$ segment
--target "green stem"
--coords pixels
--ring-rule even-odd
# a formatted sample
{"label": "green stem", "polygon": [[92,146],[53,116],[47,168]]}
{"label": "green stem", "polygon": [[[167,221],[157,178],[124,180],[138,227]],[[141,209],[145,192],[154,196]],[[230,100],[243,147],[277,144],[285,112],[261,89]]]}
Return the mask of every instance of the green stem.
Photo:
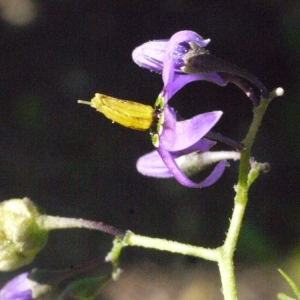
{"label": "green stem", "polygon": [[220,247],[219,250],[219,254],[218,265],[221,279],[222,289],[223,295],[225,300],[236,300],[237,298],[236,280],[235,279],[234,269],[233,258],[231,254],[226,251],[224,247]]}
{"label": "green stem", "polygon": [[247,177],[249,162],[249,150],[245,150],[241,155],[240,165],[239,170],[239,177],[238,184],[236,188],[236,192],[235,203],[231,220],[229,228],[226,239],[223,246],[220,249],[220,253],[218,262],[221,279],[223,290],[224,299],[229,300],[237,300],[237,295],[236,282],[234,272],[234,265],[233,261],[234,253],[239,235],[244,214],[246,207],[248,196],[248,192]]}
{"label": "green stem", "polygon": [[162,251],[166,251],[179,254],[188,255],[212,261],[218,261],[218,249],[212,249],[194,246],[173,241],[158,238],[154,238],[138,235],[128,231],[125,236],[123,241],[125,246],[140,246],[145,248],[149,248]]}
{"label": "green stem", "polygon": [[263,99],[258,107],[255,108],[252,122],[248,133],[243,142],[245,149],[241,154],[238,183],[236,187],[236,193],[233,212],[228,232],[223,246],[219,248],[219,255],[218,262],[222,284],[224,299],[227,300],[236,300],[237,298],[236,280],[235,280],[233,259],[242,223],[243,218],[248,200],[248,191],[250,186],[247,182],[252,183],[254,179],[248,180],[249,166],[249,160],[252,146],[260,125],[265,112],[269,104],[274,97],[283,95],[283,90],[279,88],[270,93],[269,99]]}

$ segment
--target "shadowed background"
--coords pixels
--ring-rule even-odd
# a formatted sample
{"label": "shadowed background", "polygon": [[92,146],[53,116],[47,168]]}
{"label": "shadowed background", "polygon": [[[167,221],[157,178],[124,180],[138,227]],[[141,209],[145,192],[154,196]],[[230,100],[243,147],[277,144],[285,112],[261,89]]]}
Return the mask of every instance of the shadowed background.
{"label": "shadowed background", "polygon": [[[271,163],[272,170],[267,174],[262,174],[253,186],[236,257],[237,261],[247,265],[277,261],[297,251],[299,244],[300,223],[299,186],[300,149],[299,132],[300,3],[296,1],[238,1],[233,3],[224,1],[113,1],[109,0],[97,1],[74,0],[70,1],[22,1],[1,1],[1,13],[0,28],[0,152],[0,200],[28,196],[48,214],[98,220],[124,230],[129,229],[137,233],[211,247],[219,246],[224,239],[233,205],[233,187],[237,179],[237,163],[232,163],[223,176],[214,186],[200,190],[190,189],[180,186],[174,179],[162,180],[144,177],[136,172],[135,165],[137,158],[151,150],[152,146],[148,132],[138,132],[113,124],[102,115],[89,107],[76,104],[78,99],[90,100],[96,92],[152,105],[162,87],[161,76],[139,67],[132,62],[131,53],[135,47],[149,40],[167,38],[177,31],[185,29],[193,30],[212,41],[207,47],[214,55],[252,71],[270,90],[281,85],[285,90],[285,96],[274,100],[266,114],[253,149],[253,155],[258,161]],[[225,113],[215,128],[218,132],[237,140],[242,140],[251,121],[252,107],[246,96],[232,84],[222,87],[206,82],[196,82],[187,86],[173,97],[171,104],[185,119],[206,111],[221,110]],[[63,232],[53,232],[46,247],[31,266],[62,268],[106,255],[111,246],[112,237],[83,230],[67,230]],[[124,262],[134,265],[144,261],[169,266],[175,264],[186,266],[200,263],[194,259],[152,251],[132,248],[124,250]],[[11,278],[11,274],[0,274],[1,278]]]}

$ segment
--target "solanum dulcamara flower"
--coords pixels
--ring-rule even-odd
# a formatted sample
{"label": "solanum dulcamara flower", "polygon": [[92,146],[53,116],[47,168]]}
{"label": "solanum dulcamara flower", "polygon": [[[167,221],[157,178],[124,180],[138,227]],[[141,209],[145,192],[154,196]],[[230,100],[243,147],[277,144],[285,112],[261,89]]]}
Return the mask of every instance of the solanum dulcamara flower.
{"label": "solanum dulcamara flower", "polygon": [[[207,50],[203,48],[208,44],[209,40],[204,40],[196,33],[189,31],[182,31],[173,35],[169,41],[156,41],[147,43],[134,50],[133,55],[134,61],[155,71],[162,71],[164,87],[155,104],[156,116],[156,128],[152,129],[152,141],[157,150],[146,155],[140,158],[137,163],[137,167],[140,172],[146,175],[161,177],[166,177],[173,176],[182,184],[189,187],[203,187],[213,184],[222,174],[226,164],[225,159],[237,159],[240,155],[236,152],[208,152],[206,151],[216,143],[202,138],[209,133],[212,128],[222,115],[222,112],[218,111],[201,114],[188,120],[178,122],[176,114],[173,108],[168,105],[169,99],[180,89],[188,83],[197,80],[204,80],[211,81],[220,85],[224,85],[227,83],[222,76],[215,72],[211,72],[190,74],[183,74],[180,68],[184,68],[187,63],[185,57],[190,55],[189,51],[198,47],[203,53]],[[188,178],[182,168],[179,167],[182,159],[178,158],[188,156],[191,161],[191,153],[205,153],[205,156],[201,155],[193,155],[197,160],[199,166],[205,167],[213,162],[220,161],[212,172],[206,179],[199,183],[195,183]],[[193,43],[193,48],[189,47],[189,43]],[[146,46],[150,45],[150,49]]]}
{"label": "solanum dulcamara flower", "polygon": [[[150,129],[151,138],[156,150],[140,158],[137,163],[137,168],[139,172],[145,175],[157,177],[173,177],[184,186],[195,188],[199,188],[211,185],[219,179],[225,168],[227,159],[239,159],[239,153],[235,151],[212,152],[208,151],[215,143],[212,139],[228,143],[238,149],[242,149],[242,145],[218,134],[214,134],[211,130],[221,117],[222,111],[216,111],[204,113],[187,120],[179,121],[174,110],[168,103],[172,96],[185,85],[193,81],[202,80],[210,81],[219,85],[224,86],[230,81],[240,86],[252,100],[255,106],[258,102],[255,95],[249,85],[240,78],[243,77],[255,84],[261,92],[263,97],[267,96],[267,91],[257,78],[249,73],[234,66],[230,69],[228,64],[218,59],[211,59],[209,52],[203,48],[210,42],[192,31],[182,31],[173,35],[170,40],[164,40],[149,42],[135,49],[133,53],[133,58],[136,63],[153,71],[162,72],[164,86],[155,103],[154,108],[130,101],[117,99],[99,94],[94,97],[90,102],[78,101],[91,105],[110,119],[125,126],[140,130]],[[204,168],[216,162],[218,163],[208,177],[199,183],[195,183],[188,176],[198,172]],[[203,61],[203,55],[210,58]],[[199,55],[202,61],[199,62]]]}

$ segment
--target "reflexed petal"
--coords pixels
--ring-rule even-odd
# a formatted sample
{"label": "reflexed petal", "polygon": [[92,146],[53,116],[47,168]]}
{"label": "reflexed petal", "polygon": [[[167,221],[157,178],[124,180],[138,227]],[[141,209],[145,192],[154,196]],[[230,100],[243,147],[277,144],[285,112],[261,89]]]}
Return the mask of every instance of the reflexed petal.
{"label": "reflexed petal", "polygon": [[136,165],[138,172],[146,176],[162,178],[166,178],[173,177],[173,174],[172,174],[164,163],[158,152],[156,150],[146,154],[139,158]]}
{"label": "reflexed petal", "polygon": [[[219,75],[220,74],[214,73],[198,73],[194,74],[184,74],[186,75],[179,74],[175,74],[173,78],[174,81],[173,81],[172,85],[169,86],[168,91],[167,99],[170,99],[173,95],[187,84],[194,81],[198,81],[203,80],[211,82],[217,84],[221,86],[225,86],[228,82]],[[167,101],[164,102],[167,103]]]}
{"label": "reflexed petal", "polygon": [[185,175],[190,177],[204,170],[208,167],[218,162],[230,159],[236,160],[240,159],[240,153],[235,151],[207,151],[203,153],[193,152],[176,158],[176,162]]}
{"label": "reflexed petal", "polygon": [[[155,40],[147,42],[135,48],[132,54],[133,61],[140,66],[157,72],[161,73],[163,68],[163,63],[167,47],[170,40],[166,39],[160,40]],[[208,39],[204,40],[201,36],[194,32],[190,31],[180,31],[174,35],[173,42],[173,50],[172,55],[175,65],[175,72],[183,73],[180,68],[182,64],[178,65],[178,61],[183,61],[183,57],[187,52],[189,47],[188,42],[192,41],[202,47],[204,47],[211,41]],[[185,42],[188,45],[180,45]]]}
{"label": "reflexed petal", "polygon": [[144,67],[156,72],[163,73],[165,103],[179,90],[188,83],[193,81],[202,80],[210,81],[224,87],[228,82],[216,73],[210,73],[184,74],[181,69],[184,64],[183,58],[189,50],[189,42],[193,42],[201,47],[205,47],[210,41],[209,39],[204,40],[200,35],[192,31],[180,31],[173,35],[170,40],[156,40],[145,43],[134,50],[132,54],[133,61],[142,67]]}
{"label": "reflexed petal", "polygon": [[178,151],[183,150],[192,146],[200,140],[217,122],[220,118],[223,112],[218,111],[201,114],[187,120],[175,123],[175,127],[168,127],[169,115],[169,111],[166,106],[165,113],[165,119],[164,128],[162,133],[160,137],[160,145],[169,151]]}
{"label": "reflexed petal", "polygon": [[202,153],[209,150],[210,148],[216,144],[216,142],[214,141],[209,140],[205,138],[204,138],[202,139],[201,139],[197,142],[191,146],[183,150],[172,152],[172,155],[176,157],[179,157],[188,153],[191,153],[197,151],[202,152]]}
{"label": "reflexed petal", "polygon": [[[200,172],[210,166],[221,161],[223,161],[231,159],[236,160],[240,159],[240,153],[235,151],[207,151],[203,153],[189,151],[188,154],[184,154],[179,156],[172,154],[173,158],[180,169],[185,175],[189,177],[194,175]],[[161,158],[157,151],[153,151],[139,158],[137,162],[137,170],[142,174],[146,176],[154,177],[159,178],[165,178],[174,177]]]}
{"label": "reflexed petal", "polygon": [[180,169],[176,163],[173,156],[167,151],[162,147],[159,147],[157,150],[159,153],[165,164],[179,183],[185,186],[192,188],[200,188],[209,186],[216,182],[219,179],[223,173],[225,169],[226,165],[226,161],[223,161],[219,162],[212,172],[206,179],[199,183],[196,183],[190,180]]}
{"label": "reflexed petal", "polygon": [[162,73],[163,63],[167,46],[168,40],[154,40],[156,41],[151,41],[143,44],[139,47],[135,48],[132,54],[133,61],[140,66],[151,70],[157,72]]}
{"label": "reflexed petal", "polygon": [[[161,178],[166,178],[173,177],[173,174],[169,170],[165,164],[156,149],[153,151],[146,154],[139,158],[136,165],[138,172],[146,176]],[[184,151],[180,151],[172,153],[172,155],[182,161],[183,157],[188,157],[184,154],[191,153],[197,151],[204,152],[211,148],[216,142],[211,141],[207,139],[202,139],[189,148]],[[208,164],[211,164],[218,161],[216,160]]]}
{"label": "reflexed petal", "polygon": [[[206,47],[210,40],[205,40],[199,35],[192,31],[181,31],[174,34],[170,40],[159,40],[146,43],[135,49],[133,53],[133,59],[137,64],[141,66],[157,72],[162,72],[164,85],[164,96],[166,103],[180,89],[185,85],[190,82],[198,80],[202,80],[211,81],[224,87],[229,81],[241,88],[256,106],[260,103],[260,95],[256,95],[252,89],[244,79],[254,84],[260,91],[263,98],[268,98],[268,90],[258,78],[248,71],[226,62],[221,59],[203,51],[203,47]],[[186,77],[185,73],[192,73],[200,77]]]}
{"label": "reflexed petal", "polygon": [[210,40],[211,39],[203,39],[203,37],[196,33],[196,32],[188,30],[183,30],[176,33],[171,37],[170,41],[175,44],[179,44],[185,42],[191,42],[191,41],[197,44],[202,47],[206,47],[209,44]]}
{"label": "reflexed petal", "polygon": [[[168,44],[165,55],[163,66],[163,73],[162,71],[163,81],[166,88],[170,83],[174,82],[174,69],[175,67],[173,55],[174,51],[177,49],[178,45],[182,43],[187,42],[187,43],[192,41],[202,47],[205,47],[210,41],[209,39],[205,40],[199,35],[195,32],[186,30],[187,31],[180,31],[174,34],[171,38]],[[169,96],[167,99],[171,98]]]}

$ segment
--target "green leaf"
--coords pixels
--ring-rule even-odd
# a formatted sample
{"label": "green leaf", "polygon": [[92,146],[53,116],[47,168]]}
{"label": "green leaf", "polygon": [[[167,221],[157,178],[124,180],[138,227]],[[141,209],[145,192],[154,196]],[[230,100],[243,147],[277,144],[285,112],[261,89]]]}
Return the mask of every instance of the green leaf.
{"label": "green leaf", "polygon": [[300,300],[300,290],[294,282],[285,272],[280,269],[277,270],[280,272],[280,273],[285,279],[289,284],[290,286],[293,290],[298,299],[299,300]]}
{"label": "green leaf", "polygon": [[278,293],[280,294],[277,294],[277,298],[280,300],[297,300],[294,298],[292,298],[282,293]]}
{"label": "green leaf", "polygon": [[70,283],[67,287],[59,297],[59,300],[67,299],[72,298],[70,299],[83,300],[94,300],[101,291],[105,284],[110,280],[111,276],[109,275],[102,275],[102,276],[86,278],[81,279],[74,282]]}

